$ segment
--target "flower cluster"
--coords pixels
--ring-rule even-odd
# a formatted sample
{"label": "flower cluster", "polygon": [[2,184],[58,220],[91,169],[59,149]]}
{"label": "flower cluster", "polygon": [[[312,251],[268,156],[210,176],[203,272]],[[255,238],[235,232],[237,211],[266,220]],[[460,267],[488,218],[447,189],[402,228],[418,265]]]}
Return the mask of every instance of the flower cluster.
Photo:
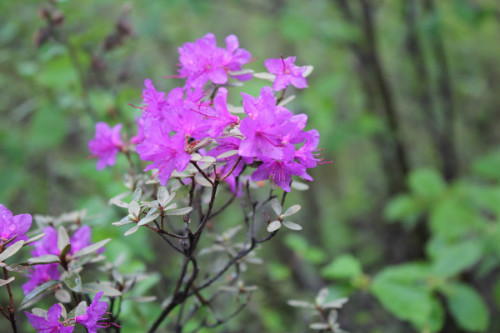
{"label": "flower cluster", "polygon": [[[306,76],[310,70],[308,66],[295,67],[295,57],[269,59],[264,62],[269,73],[259,73],[254,76],[252,70],[243,70],[243,66],[251,61],[250,52],[239,48],[238,39],[233,35],[226,37],[226,48],[218,47],[213,34],[208,34],[193,43],[187,43],[179,49],[180,68],[177,77],[186,79],[185,85],[167,93],[158,91],[150,80],[146,79],[142,97],[141,116],[137,119],[138,133],[127,144],[134,147],[141,160],[151,162],[144,171],[155,170],[161,185],[166,185],[174,171],[181,172],[196,161],[193,156],[209,156],[215,159],[217,177],[228,182],[235,191],[234,179],[247,167],[258,167],[251,175],[253,181],[271,180],[285,191],[289,192],[293,175],[308,180],[313,180],[306,170],[316,166],[319,160],[316,153],[320,134],[315,130],[304,131],[308,117],[304,114],[295,115],[281,103],[287,86],[291,85],[301,89],[307,87]],[[92,153],[99,157],[98,167],[113,164],[116,154],[124,144],[116,138],[119,124],[112,130],[101,124],[97,130],[96,138],[89,143]],[[265,86],[257,97],[242,93],[243,111],[238,113],[238,108],[228,104],[229,77],[242,81],[253,77],[272,79],[273,87]]]}
{"label": "flower cluster", "polygon": [[101,292],[96,294],[91,304],[86,308],[84,313],[76,316],[77,317],[64,318],[60,322],[60,318],[63,312],[62,306],[58,302],[46,311],[45,315],[36,315],[32,313],[26,312],[25,313],[30,323],[35,330],[40,333],[53,333],[57,332],[64,333],[72,333],[76,324],[80,324],[84,325],[89,333],[97,333],[98,329],[108,327],[109,325],[103,317],[106,313],[108,306],[106,302],[99,301],[103,293]]}
{"label": "flower cluster", "polygon": [[[35,265],[26,276],[30,279],[21,287],[26,295],[27,294],[38,286],[46,282],[60,279],[59,263],[49,263],[50,264]],[[44,228],[45,236],[40,240],[31,244],[35,247],[31,252],[32,257],[35,258],[47,255],[54,255],[58,257],[60,256],[61,252],[57,245],[58,243],[58,233],[53,227],[49,226]],[[74,232],[70,239],[71,249],[65,256],[69,258],[78,251],[90,245],[91,233],[91,228],[87,225],[81,227]]]}

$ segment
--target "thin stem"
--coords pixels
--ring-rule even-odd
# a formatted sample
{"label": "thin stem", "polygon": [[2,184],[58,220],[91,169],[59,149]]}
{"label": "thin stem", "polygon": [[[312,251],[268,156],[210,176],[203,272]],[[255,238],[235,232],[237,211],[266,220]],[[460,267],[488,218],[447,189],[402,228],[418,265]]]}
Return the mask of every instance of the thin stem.
{"label": "thin stem", "polygon": [[[15,306],[12,292],[10,287],[10,283],[6,285],[8,291],[10,302],[10,306],[7,307],[7,308],[9,315],[9,321],[10,321],[13,332],[15,333],[19,332],[17,330],[15,315]],[[3,266],[3,272],[5,280],[9,279],[8,271],[5,266],[4,268]]]}

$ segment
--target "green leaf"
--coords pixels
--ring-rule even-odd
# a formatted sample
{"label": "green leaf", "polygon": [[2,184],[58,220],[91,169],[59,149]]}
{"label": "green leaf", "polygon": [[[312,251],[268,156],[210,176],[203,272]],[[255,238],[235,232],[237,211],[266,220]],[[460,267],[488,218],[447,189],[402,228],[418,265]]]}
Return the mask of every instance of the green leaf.
{"label": "green leaf", "polygon": [[392,221],[404,220],[409,221],[415,220],[421,213],[422,209],[418,201],[411,196],[406,194],[402,194],[397,196],[390,200],[387,206],[385,207],[384,214],[387,220]]}
{"label": "green leaf", "polygon": [[67,248],[69,244],[70,246],[70,239],[67,233],[67,232],[63,226],[60,226],[58,230],[58,234],[57,245],[60,252],[63,253],[66,249],[69,253],[70,247],[69,250]]}
{"label": "green leaf", "polygon": [[103,284],[99,283],[87,283],[82,286],[82,288],[83,292],[88,293],[97,293],[102,291],[104,296],[113,297],[117,297],[122,295],[122,293],[118,290],[108,285]]}
{"label": "green leaf", "polygon": [[94,252],[95,252],[103,247],[110,241],[111,241],[111,238],[109,238],[93,244],[92,244],[76,252],[76,253],[71,257],[76,258],[90,254]]}
{"label": "green leaf", "polygon": [[68,288],[73,291],[77,292],[81,292],[82,290],[82,283],[81,278],[79,274],[75,272],[65,272],[61,277],[61,279]]}
{"label": "green leaf", "polygon": [[21,303],[21,307],[28,302],[45,291],[54,286],[58,284],[60,281],[55,280],[51,280],[37,287],[27,294]]}
{"label": "green leaf", "polygon": [[415,194],[418,197],[424,198],[428,200],[433,200],[437,199],[446,188],[446,184],[442,178],[439,172],[433,169],[418,169],[411,172],[408,180],[410,189],[414,195]]}
{"label": "green leaf", "polygon": [[393,314],[400,319],[409,321],[418,328],[422,329],[430,320],[433,308],[433,298],[430,289],[419,281],[428,274],[428,269],[425,265],[415,264],[408,264],[399,266],[389,267],[385,269],[374,278],[371,288],[371,291],[377,299],[381,302],[383,306]]}
{"label": "green leaf", "polygon": [[436,257],[433,266],[433,272],[441,277],[446,278],[452,277],[474,265],[481,257],[482,253],[482,249],[481,244],[475,241],[466,241],[466,242],[445,246],[435,253]]}
{"label": "green leaf", "polygon": [[66,133],[66,118],[61,109],[45,107],[46,108],[41,108],[36,111],[31,122],[29,133],[30,133],[30,144],[33,149],[39,150],[58,146],[64,140]]}
{"label": "green leaf", "polygon": [[47,254],[49,255],[44,255],[37,257],[33,257],[28,259],[28,264],[31,265],[44,264],[55,263],[60,262],[60,258],[58,256]]}
{"label": "green leaf", "polygon": [[432,209],[430,216],[430,228],[432,233],[449,240],[459,239],[461,237],[476,229],[477,213],[471,205],[470,202],[461,198],[455,192],[440,202]]}
{"label": "green leaf", "polygon": [[338,256],[335,260],[321,270],[321,276],[328,279],[350,279],[360,275],[363,273],[361,264],[358,259],[353,256],[349,254]]}
{"label": "green leaf", "polygon": [[460,283],[451,283],[444,290],[452,315],[461,328],[471,332],[482,332],[486,331],[489,325],[489,314],[487,306],[479,294],[472,288],[467,285]]}
{"label": "green leaf", "polygon": [[14,243],[10,246],[5,249],[4,249],[2,253],[0,253],[0,262],[3,261],[17,253],[23,246],[24,245],[24,241],[21,240]]}

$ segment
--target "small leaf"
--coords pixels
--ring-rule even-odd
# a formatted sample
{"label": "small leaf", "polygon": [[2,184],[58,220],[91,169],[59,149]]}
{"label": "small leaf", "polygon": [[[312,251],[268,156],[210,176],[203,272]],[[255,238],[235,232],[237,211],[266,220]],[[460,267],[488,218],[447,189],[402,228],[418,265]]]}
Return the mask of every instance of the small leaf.
{"label": "small leaf", "polygon": [[8,284],[15,280],[15,277],[10,277],[10,278],[6,280],[2,279],[0,279],[0,287]]}
{"label": "small leaf", "polygon": [[61,251],[59,256],[62,258],[66,256],[66,254],[68,254],[71,250],[71,244],[68,243],[62,250],[63,251]]}
{"label": "small leaf", "polygon": [[109,239],[106,239],[90,245],[76,252],[76,253],[71,257],[76,258],[90,254],[97,251],[103,247],[110,241],[111,241],[111,238],[107,238]]}
{"label": "small leaf", "polygon": [[116,198],[112,198],[111,200],[110,198],[109,204],[115,205],[122,208],[126,208],[126,210],[129,206],[129,204],[121,200]]}
{"label": "small leaf", "polygon": [[64,303],[70,303],[71,301],[71,296],[69,292],[67,290],[63,289],[57,289],[55,293],[55,297],[59,302]]}
{"label": "small leaf", "polygon": [[94,293],[103,292],[104,297],[105,296],[112,297],[118,297],[122,295],[122,293],[118,290],[108,285],[94,282],[95,283],[89,283],[83,284],[82,288],[83,292],[88,293]]}
{"label": "small leaf", "polygon": [[128,209],[129,214],[135,217],[138,217],[140,213],[140,205],[136,202],[138,201],[132,201],[129,206]]}
{"label": "small leaf", "polygon": [[41,233],[41,234],[34,236],[30,238],[26,241],[25,241],[24,245],[27,245],[32,243],[44,237],[45,235],[45,233]]}
{"label": "small leaf", "polygon": [[46,310],[39,308],[33,308],[31,311],[31,313],[37,316],[46,318],[47,316],[47,310]]}
{"label": "small leaf", "polygon": [[315,300],[316,304],[321,305],[325,302],[328,296],[329,292],[330,291],[326,288],[322,288],[318,293],[318,294]]}
{"label": "small leaf", "polygon": [[68,288],[73,291],[77,292],[81,292],[82,290],[82,283],[81,278],[79,274],[75,272],[66,272],[62,274],[61,279]]}
{"label": "small leaf", "polygon": [[164,187],[163,186],[158,189],[157,197],[158,199],[158,203],[161,207],[165,207],[175,196],[175,193],[169,194],[168,190]]}
{"label": "small leaf", "polygon": [[211,164],[216,163],[216,159],[215,158],[211,156],[208,156],[204,155],[206,156],[201,156],[201,158],[199,160],[200,162],[207,163]]}
{"label": "small leaf", "polygon": [[268,80],[272,82],[274,82],[276,76],[273,74],[268,73],[264,72],[260,73],[255,73],[254,72],[253,77],[260,79]]}
{"label": "small leaf", "polygon": [[318,330],[325,330],[329,328],[329,325],[325,323],[314,323],[309,326],[311,329]]}
{"label": "small leaf", "polygon": [[489,315],[488,308],[479,294],[472,288],[467,285],[460,283],[450,283],[445,289],[445,294],[450,307],[451,313],[461,328],[471,332],[483,332],[487,330],[489,325]]}
{"label": "small leaf", "polygon": [[63,226],[60,226],[58,230],[58,233],[57,246],[60,252],[64,252],[63,251],[70,243],[70,239],[66,230]]}
{"label": "small leaf", "polygon": [[297,300],[290,300],[286,303],[289,305],[295,307],[309,308],[314,309],[315,307],[316,306],[312,304],[305,301]]}
{"label": "small leaf", "polygon": [[152,222],[157,219],[160,215],[160,213],[156,213],[145,217],[138,222],[138,225],[141,226]]}
{"label": "small leaf", "polygon": [[276,214],[276,215],[280,216],[282,212],[282,208],[281,205],[277,199],[275,198],[274,198],[270,201],[271,207]]}
{"label": "small leaf", "polygon": [[322,305],[322,307],[326,309],[331,308],[339,309],[340,308],[348,301],[348,298],[343,298],[328,302]]}
{"label": "small leaf", "polygon": [[182,208],[171,210],[167,212],[164,213],[167,215],[185,215],[191,212],[194,209],[191,207],[186,207]]}
{"label": "small leaf", "polygon": [[283,225],[289,229],[297,231],[299,231],[303,229],[299,224],[289,221],[285,221],[284,220]]}
{"label": "small leaf", "polygon": [[281,222],[277,220],[273,221],[267,226],[267,231],[269,232],[273,232],[277,230],[281,227]]}
{"label": "small leaf", "polygon": [[83,301],[78,304],[79,305],[75,308],[74,313],[74,317],[76,317],[81,316],[86,314],[87,310],[87,303],[84,301]]}
{"label": "small leaf", "polygon": [[37,257],[33,257],[28,259],[28,264],[33,265],[41,264],[56,263],[60,262],[60,258],[58,256],[47,254],[49,255],[45,255]]}
{"label": "small leaf", "polygon": [[112,225],[116,226],[120,226],[132,223],[133,221],[129,218],[131,217],[127,216],[121,219],[121,220],[117,222],[113,222]]}
{"label": "small leaf", "polygon": [[238,150],[229,150],[217,156],[218,161],[219,160],[227,158],[238,154]]}
{"label": "small leaf", "polygon": [[294,205],[290,207],[289,207],[283,215],[283,217],[287,217],[292,215],[298,212],[301,208],[301,206],[299,205]]}
{"label": "small leaf", "polygon": [[254,70],[250,69],[242,69],[244,70],[234,71],[229,71],[229,75],[234,76],[238,76],[247,74],[251,74],[254,73]]}
{"label": "small leaf", "polygon": [[299,191],[305,191],[309,189],[309,185],[305,184],[306,183],[299,182],[295,180],[294,180],[291,185],[291,187]]}
{"label": "small leaf", "polygon": [[21,303],[21,307],[28,302],[45,291],[54,286],[58,284],[61,281],[56,280],[52,280],[47,282],[46,282],[41,285],[37,287],[27,294]]}
{"label": "small leaf", "polygon": [[0,261],[3,261],[8,258],[12,256],[18,252],[23,246],[24,245],[24,241],[20,240],[22,241],[18,241],[13,244],[5,249],[4,249],[2,253],[0,253]]}
{"label": "small leaf", "polygon": [[332,263],[331,263],[325,267],[321,270],[321,276],[328,279],[350,279],[359,276],[363,273],[361,264],[358,259],[353,256],[349,254],[338,256]]}
{"label": "small leaf", "polygon": [[213,186],[206,178],[199,174],[196,174],[195,177],[195,181],[200,185],[206,187],[211,187]]}
{"label": "small leaf", "polygon": [[313,66],[309,65],[304,67],[306,67],[306,69],[303,74],[304,77],[307,77],[313,72],[314,68]]}
{"label": "small leaf", "polygon": [[132,195],[132,201],[134,201],[138,202],[140,199],[142,195],[142,189],[139,187],[137,187],[134,191]]}
{"label": "small leaf", "polygon": [[135,225],[131,228],[127,230],[124,234],[126,236],[128,236],[134,233],[139,229],[139,225],[135,224],[137,225]]}
{"label": "small leaf", "polygon": [[444,247],[436,254],[437,256],[433,266],[433,271],[440,276],[446,278],[452,277],[465,270],[473,266],[477,261],[481,259],[482,253],[482,245],[475,241],[466,241],[464,242]]}

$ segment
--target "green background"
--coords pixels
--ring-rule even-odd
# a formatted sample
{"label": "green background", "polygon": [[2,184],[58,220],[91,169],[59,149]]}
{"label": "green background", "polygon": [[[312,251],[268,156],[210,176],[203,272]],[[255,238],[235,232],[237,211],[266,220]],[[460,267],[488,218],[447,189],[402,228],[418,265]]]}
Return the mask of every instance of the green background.
{"label": "green background", "polygon": [[[163,244],[150,241],[150,234],[141,231],[125,240],[122,229],[111,226],[124,212],[106,205],[109,198],[123,191],[122,176],[128,165],[121,155],[116,166],[98,172],[87,148],[96,121],[123,122],[126,133],[134,135],[134,119],[139,112],[129,104],[140,105],[144,78],[151,78],[159,90],[168,91],[181,82],[162,77],[175,74],[179,46],[213,31],[222,47],[225,36],[236,33],[242,46],[257,59],[247,67],[262,72],[264,59],[295,55],[299,65],[313,65],[315,70],[308,79],[309,89],[293,92],[298,96],[289,109],[309,115],[308,128],[319,129],[324,160],[334,162],[319,166],[310,172],[315,179],[308,192],[294,193],[287,202],[304,206],[295,220],[303,225],[303,232],[284,231],[257,252],[266,264],[262,266],[249,265],[245,282],[260,287],[247,311],[223,326],[226,331],[304,332],[311,320],[307,312],[287,306],[288,299],[312,300],[320,288],[326,285],[335,297],[350,296],[340,315],[341,326],[352,332],[491,332],[500,329],[500,218],[500,98],[500,21],[497,0],[439,0],[191,1],[137,1],[131,2],[86,0],[53,2],[3,1],[0,5],[0,202],[15,213],[54,215],[87,208],[88,223],[94,227],[93,240],[114,237],[106,252],[111,259],[124,252],[128,257],[124,271],[158,271],[162,273],[140,286],[148,294],[166,295],[172,287],[168,280],[180,267],[175,255],[165,255]],[[158,310],[153,304],[131,304],[124,304],[122,332],[135,332],[150,324]],[[56,8],[64,15],[64,23],[56,28],[62,39],[58,41],[51,38],[37,47],[47,22],[40,14],[41,7]],[[104,46],[122,16],[133,32],[109,51]],[[221,229],[234,224],[232,212],[221,216]],[[246,92],[257,95],[262,84],[253,82],[245,86]],[[6,291],[0,290],[1,305],[7,305]],[[0,330],[6,331],[8,322],[0,317]],[[18,276],[13,285],[21,284],[24,277]],[[23,314],[17,314],[20,321],[26,322]]]}

